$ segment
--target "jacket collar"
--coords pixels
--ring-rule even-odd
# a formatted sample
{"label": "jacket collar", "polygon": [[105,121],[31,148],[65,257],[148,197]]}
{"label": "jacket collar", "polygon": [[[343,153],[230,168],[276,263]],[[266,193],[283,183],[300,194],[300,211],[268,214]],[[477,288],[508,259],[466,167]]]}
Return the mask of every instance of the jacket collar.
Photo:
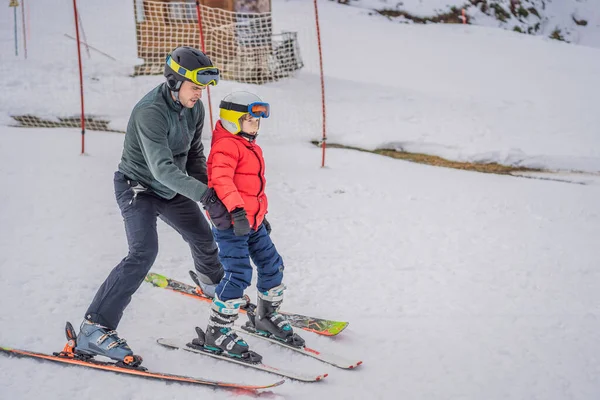
{"label": "jacket collar", "polygon": [[254,142],[250,142],[243,137],[237,134],[232,134],[222,126],[220,119],[215,125],[215,128],[213,134],[212,142],[213,144],[218,140],[225,138],[230,137],[235,140],[237,140],[244,144],[246,147],[250,148],[254,146]]}

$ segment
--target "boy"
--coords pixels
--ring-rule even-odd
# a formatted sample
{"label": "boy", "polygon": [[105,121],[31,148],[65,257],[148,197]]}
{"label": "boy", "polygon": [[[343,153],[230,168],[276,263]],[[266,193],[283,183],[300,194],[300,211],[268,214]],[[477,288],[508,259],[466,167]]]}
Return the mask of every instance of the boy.
{"label": "boy", "polygon": [[257,95],[247,92],[234,92],[224,98],[220,105],[220,118],[213,133],[212,145],[207,164],[209,184],[226,208],[228,212],[214,213],[207,209],[214,225],[213,232],[219,248],[219,255],[225,274],[216,288],[205,338],[204,349],[233,357],[249,359],[258,363],[261,357],[248,349],[246,342],[239,338],[231,328],[238,315],[240,307],[246,304],[243,295],[245,289],[250,285],[252,274],[251,258],[258,270],[258,296],[256,316],[250,320],[257,332],[298,347],[304,346],[304,340],[293,332],[291,325],[278,311],[285,287],[282,283],[284,266],[283,261],[270,238],[270,226],[265,218],[268,210],[268,203],[265,191],[265,164],[261,148],[256,143],[261,118],[268,118],[270,113],[269,103],[264,103]]}

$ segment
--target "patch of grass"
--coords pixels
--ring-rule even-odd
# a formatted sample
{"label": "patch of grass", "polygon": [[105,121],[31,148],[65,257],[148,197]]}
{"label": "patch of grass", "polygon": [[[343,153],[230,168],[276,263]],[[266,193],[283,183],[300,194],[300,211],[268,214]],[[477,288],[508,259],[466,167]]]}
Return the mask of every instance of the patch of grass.
{"label": "patch of grass", "polygon": [[451,23],[458,24],[462,23],[462,10],[455,7],[451,7],[450,11],[446,13],[440,14],[430,17],[421,17],[415,16],[403,10],[387,9],[375,10],[378,14],[392,18],[403,17],[413,22],[422,24],[431,23]]}
{"label": "patch of grass", "polygon": [[573,15],[572,14],[572,18],[575,23],[580,26],[586,26],[588,23],[588,21],[583,19],[579,20]]}
{"label": "patch of grass", "polygon": [[471,4],[476,7],[479,6],[480,11],[486,14],[488,13],[489,9],[489,5],[488,5],[486,0],[470,0]]}
{"label": "patch of grass", "polygon": [[528,12],[532,14],[539,18],[541,18],[539,13],[535,7],[531,7],[527,9]]}
{"label": "patch of grass", "polygon": [[520,32],[518,33],[523,33],[523,30],[518,26],[514,26],[513,29],[513,31]]}
{"label": "patch of grass", "polygon": [[490,6],[494,11],[495,17],[502,22],[506,22],[507,20],[511,18],[511,16],[503,7],[498,4],[495,3]]}
{"label": "patch of grass", "polygon": [[556,29],[551,33],[550,38],[561,41],[566,42],[566,41],[562,35],[561,32],[562,31],[558,28],[554,28]]}
{"label": "patch of grass", "polygon": [[[417,163],[441,167],[495,174],[509,175],[514,172],[540,172],[544,170],[531,168],[507,166],[495,163],[481,163],[461,162],[448,160],[441,157],[420,153],[413,153],[401,151],[397,151],[392,149],[379,149],[372,151],[367,150],[356,147],[331,143],[327,143],[327,147],[332,148],[341,148],[377,154],[393,158],[400,159]],[[320,142],[316,141],[312,141],[313,144],[320,146]]]}
{"label": "patch of grass", "polygon": [[521,17],[526,18],[528,17],[529,13],[524,7],[520,6],[517,10],[517,14]]}
{"label": "patch of grass", "polygon": [[528,27],[527,32],[528,34],[532,34],[538,32],[541,26],[539,22],[532,27],[533,26]]}

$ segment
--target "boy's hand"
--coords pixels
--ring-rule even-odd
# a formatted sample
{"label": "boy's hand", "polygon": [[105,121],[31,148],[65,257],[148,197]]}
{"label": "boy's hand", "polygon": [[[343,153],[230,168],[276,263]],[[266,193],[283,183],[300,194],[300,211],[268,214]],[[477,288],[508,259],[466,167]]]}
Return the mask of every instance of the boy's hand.
{"label": "boy's hand", "polygon": [[268,234],[269,236],[271,232],[271,226],[267,219],[266,220],[266,216],[263,220],[263,223]]}
{"label": "boy's hand", "polygon": [[250,226],[245,209],[241,208],[236,208],[231,212],[231,216],[233,221],[234,226],[233,227],[235,236],[241,236],[248,235],[250,231]]}

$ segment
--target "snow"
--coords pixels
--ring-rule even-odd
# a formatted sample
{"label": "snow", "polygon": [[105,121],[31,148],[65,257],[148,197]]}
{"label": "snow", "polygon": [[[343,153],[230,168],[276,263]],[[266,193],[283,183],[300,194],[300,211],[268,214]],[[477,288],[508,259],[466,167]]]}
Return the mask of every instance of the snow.
{"label": "snow", "polygon": [[[274,366],[301,371],[330,373],[324,382],[309,384],[290,381],[263,394],[267,398],[550,399],[594,399],[600,396],[599,306],[600,212],[598,115],[600,51],[486,27],[400,25],[367,15],[363,9],[319,2],[325,61],[329,140],[367,148],[398,147],[465,160],[495,161],[567,170],[561,174],[535,175],[530,179],[476,173],[426,166],[351,150],[327,149],[327,168],[320,168],[321,151],[308,142],[320,135],[317,59],[310,46],[311,30],[299,16],[313,12],[307,1],[273,1],[276,25],[300,30],[307,68],[295,78],[259,87],[223,82],[213,90],[213,102],[232,90],[250,87],[273,105],[273,116],[264,123],[259,139],[266,158],[270,214],[274,240],[285,261],[286,310],[351,322],[339,337],[328,338],[301,331],[311,347],[362,359],[365,365],[348,372],[250,338],[248,342]],[[73,33],[69,4],[49,2],[30,4],[31,32],[28,59],[14,56],[12,13],[0,14],[0,70],[4,96],[0,97],[0,275],[4,282],[0,294],[0,345],[46,352],[60,350],[64,344],[63,327],[67,319],[77,326],[100,283],[127,252],[122,222],[113,195],[112,176],[121,155],[122,133],[86,132],[87,156],[79,156],[80,130],[12,128],[10,115],[28,112],[51,117],[78,114],[78,85],[73,41],[63,36]],[[192,338],[194,325],[205,326],[209,312],[205,304],[142,284],[127,310],[118,331],[153,370],[255,384],[273,382],[278,377],[191,354],[168,351],[154,344],[157,337]],[[115,129],[124,129],[131,106],[162,77],[129,78],[136,56],[131,3],[112,1],[79,3],[89,43],[117,58],[118,63],[97,54],[85,58],[88,111],[105,116]],[[101,372],[0,357],[0,398],[28,399],[99,398],[130,399],[249,398],[248,394],[148,381]],[[186,281],[191,262],[189,250],[177,233],[159,221],[160,253],[152,271]],[[361,50],[347,52],[348,42]],[[584,170],[590,174],[574,174],[568,170]]]}
{"label": "snow", "polygon": [[[350,6],[371,10],[394,10],[407,12],[411,15],[421,17],[432,17],[450,12],[451,8],[464,9],[469,19],[469,23],[477,26],[498,27],[512,31],[515,27],[519,27],[523,32],[527,32],[529,27],[534,28],[539,22],[539,29],[531,31],[534,34],[549,37],[555,29],[559,30],[564,39],[571,43],[600,48],[600,10],[597,0],[562,0],[558,1],[538,0],[519,0],[520,5],[526,10],[534,8],[539,16],[528,10],[526,16],[521,15],[515,16],[510,13],[511,0],[489,0],[485,2],[489,7],[494,4],[498,5],[510,15],[504,22],[499,20],[493,11],[481,12],[481,4],[473,7],[468,0],[401,0],[350,0]],[[408,19],[402,17],[395,20],[405,23],[413,23]],[[576,24],[575,19],[581,22],[586,21],[585,25]]]}

